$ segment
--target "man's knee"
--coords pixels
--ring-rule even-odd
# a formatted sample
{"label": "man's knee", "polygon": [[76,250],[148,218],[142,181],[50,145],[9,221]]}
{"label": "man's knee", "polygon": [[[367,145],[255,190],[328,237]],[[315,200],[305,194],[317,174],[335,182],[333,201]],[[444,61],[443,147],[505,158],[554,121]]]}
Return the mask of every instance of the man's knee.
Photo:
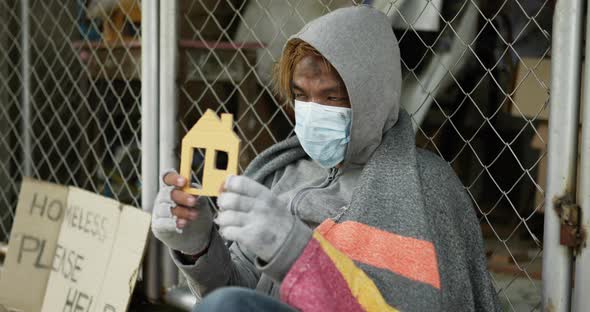
{"label": "man's knee", "polygon": [[198,312],[221,311],[240,311],[240,307],[248,298],[251,292],[247,289],[236,287],[225,287],[216,290],[204,297],[202,301],[197,305],[193,311]]}

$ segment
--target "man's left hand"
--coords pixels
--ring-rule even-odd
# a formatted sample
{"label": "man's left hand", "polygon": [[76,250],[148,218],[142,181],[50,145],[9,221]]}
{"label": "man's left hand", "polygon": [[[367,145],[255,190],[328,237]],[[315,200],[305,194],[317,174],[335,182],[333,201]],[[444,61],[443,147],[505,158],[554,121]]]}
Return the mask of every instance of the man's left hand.
{"label": "man's left hand", "polygon": [[286,203],[273,194],[268,188],[245,176],[230,176],[225,183],[223,192],[219,195],[217,203],[220,208],[220,213],[214,221],[219,225],[219,233],[227,240],[235,241],[265,261],[270,261],[285,241],[293,226],[295,218],[289,211]]}

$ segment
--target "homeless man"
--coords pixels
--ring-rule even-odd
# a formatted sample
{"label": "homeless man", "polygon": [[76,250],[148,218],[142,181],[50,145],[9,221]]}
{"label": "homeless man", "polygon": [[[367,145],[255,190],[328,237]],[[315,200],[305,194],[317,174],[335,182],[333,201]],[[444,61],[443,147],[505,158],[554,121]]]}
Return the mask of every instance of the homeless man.
{"label": "homeless man", "polygon": [[[173,171],[164,172],[162,180],[163,184],[155,203],[152,229],[155,236],[167,245],[176,264],[186,277],[192,291],[203,300],[197,311],[394,311],[492,311],[497,309],[496,296],[487,271],[478,221],[468,195],[448,164],[433,154],[415,147],[415,139],[409,115],[400,109],[401,69],[397,41],[386,16],[376,10],[361,6],[339,9],[311,22],[287,41],[275,75],[279,92],[294,104],[296,135],[269,148],[254,159],[242,176],[232,176],[227,179],[217,200],[220,211],[216,218],[204,197],[197,198],[179,190],[187,181]],[[224,241],[233,242],[228,248]]]}

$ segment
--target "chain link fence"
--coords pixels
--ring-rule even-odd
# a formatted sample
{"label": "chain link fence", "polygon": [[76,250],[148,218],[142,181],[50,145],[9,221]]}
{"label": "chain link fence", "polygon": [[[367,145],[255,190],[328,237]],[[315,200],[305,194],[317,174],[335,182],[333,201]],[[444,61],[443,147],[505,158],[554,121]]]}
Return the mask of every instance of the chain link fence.
{"label": "chain link fence", "polygon": [[[472,0],[453,1],[441,0],[376,0],[363,2],[389,15],[400,45],[404,83],[401,102],[411,114],[416,128],[418,146],[432,150],[446,160],[456,171],[473,201],[481,222],[490,269],[505,309],[524,311],[540,309],[542,288],[540,283],[549,85],[548,63],[553,5],[551,1],[516,0],[496,1]],[[8,240],[21,178],[25,174],[57,183],[82,187],[140,207],[141,156],[140,1],[19,1],[0,1],[0,186],[0,242]],[[177,0],[178,6],[178,138],[182,137],[207,109],[235,114],[235,130],[241,138],[240,171],[263,149],[293,134],[294,112],[272,92],[271,69],[288,37],[296,32],[308,21],[340,7],[359,4],[349,0],[248,0]],[[196,152],[194,163],[198,175],[202,161]]]}
{"label": "chain link fence", "polygon": [[135,206],[139,206],[140,168],[140,62],[139,33],[140,1],[123,1],[125,5],[115,5],[115,1],[9,1],[0,1],[0,129],[0,178],[2,186],[0,193],[0,241],[7,242],[22,176],[29,175],[39,179],[61,184],[81,187]]}

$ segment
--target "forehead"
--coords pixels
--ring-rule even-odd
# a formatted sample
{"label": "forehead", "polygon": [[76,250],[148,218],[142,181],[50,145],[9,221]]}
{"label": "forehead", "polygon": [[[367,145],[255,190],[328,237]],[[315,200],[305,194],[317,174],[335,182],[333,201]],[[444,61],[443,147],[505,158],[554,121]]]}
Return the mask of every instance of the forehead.
{"label": "forehead", "polygon": [[295,65],[293,73],[293,82],[300,82],[306,80],[320,80],[326,82],[334,83],[335,82],[343,86],[342,80],[334,68],[326,61],[322,57],[315,55],[309,55],[305,56]]}

